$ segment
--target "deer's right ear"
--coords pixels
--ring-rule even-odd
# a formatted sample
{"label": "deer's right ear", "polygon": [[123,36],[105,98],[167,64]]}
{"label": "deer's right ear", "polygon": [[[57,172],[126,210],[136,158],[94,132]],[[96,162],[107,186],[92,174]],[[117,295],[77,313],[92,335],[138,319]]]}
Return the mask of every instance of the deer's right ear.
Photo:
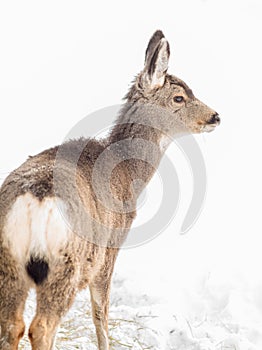
{"label": "deer's right ear", "polygon": [[169,44],[161,31],[156,31],[150,40],[146,51],[145,66],[142,75],[142,80],[141,82],[144,88],[150,89],[150,90],[162,87],[165,81],[165,78],[168,67],[168,63],[170,54]]}

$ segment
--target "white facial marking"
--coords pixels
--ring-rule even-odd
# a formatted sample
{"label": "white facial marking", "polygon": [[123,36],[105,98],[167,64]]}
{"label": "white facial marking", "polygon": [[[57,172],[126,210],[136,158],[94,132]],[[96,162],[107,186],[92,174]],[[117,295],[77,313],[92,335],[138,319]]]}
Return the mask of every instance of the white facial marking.
{"label": "white facial marking", "polygon": [[164,134],[160,140],[159,145],[161,152],[165,152],[168,147],[170,144],[172,140],[169,136],[165,135]]}
{"label": "white facial marking", "polygon": [[214,124],[209,124],[211,125],[205,125],[203,126],[201,131],[204,132],[209,132],[213,131],[216,127],[218,125]]}

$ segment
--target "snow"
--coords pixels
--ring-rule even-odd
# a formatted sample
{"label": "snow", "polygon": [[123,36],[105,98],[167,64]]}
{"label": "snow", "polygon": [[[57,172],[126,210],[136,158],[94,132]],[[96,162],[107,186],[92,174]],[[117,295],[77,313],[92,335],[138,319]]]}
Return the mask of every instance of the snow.
{"label": "snow", "polygon": [[[109,332],[112,350],[128,349],[139,350],[143,349],[166,350],[251,350],[261,349],[262,344],[262,330],[261,313],[256,308],[256,294],[253,289],[243,294],[244,285],[235,288],[230,291],[224,286],[219,288],[212,283],[212,279],[209,275],[198,291],[184,293],[184,300],[180,298],[180,308],[172,307],[169,301],[162,297],[154,296],[154,291],[147,293],[136,280],[135,275],[131,279],[115,273],[113,281],[109,325]],[[63,320],[58,332],[56,342],[56,348],[68,350],[73,349],[85,349],[96,350],[95,328],[92,322],[88,290],[78,294],[74,304]],[[31,290],[26,306],[25,319],[28,327],[35,309],[35,293]],[[25,336],[21,343],[21,349],[30,349],[28,340]],[[161,287],[167,289],[167,285]]]}

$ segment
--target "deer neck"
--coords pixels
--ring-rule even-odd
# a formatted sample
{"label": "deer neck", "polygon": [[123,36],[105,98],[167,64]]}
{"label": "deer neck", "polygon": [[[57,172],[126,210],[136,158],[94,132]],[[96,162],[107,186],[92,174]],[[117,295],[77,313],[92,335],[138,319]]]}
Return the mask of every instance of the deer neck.
{"label": "deer neck", "polygon": [[157,110],[155,106],[142,104],[126,104],[122,109],[118,118],[108,138],[109,146],[117,155],[121,163],[119,165],[122,170],[124,168],[126,176],[126,186],[131,189],[133,196],[137,197],[141,192],[150,180],[158,167],[162,157],[165,151],[172,140],[167,133],[169,127],[165,121],[167,117],[163,115],[163,109]]}

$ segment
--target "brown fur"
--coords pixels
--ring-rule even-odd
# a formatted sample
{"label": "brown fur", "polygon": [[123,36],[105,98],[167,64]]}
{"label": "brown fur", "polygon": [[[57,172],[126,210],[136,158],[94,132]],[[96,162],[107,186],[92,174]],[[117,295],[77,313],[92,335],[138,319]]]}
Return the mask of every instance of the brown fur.
{"label": "brown fur", "polygon": [[[54,147],[30,158],[7,177],[0,190],[0,324],[1,328],[0,345],[1,350],[16,350],[20,339],[24,334],[23,310],[29,288],[35,286],[37,294],[37,312],[28,332],[33,350],[51,350],[53,345],[55,334],[61,318],[70,307],[78,290],[90,286],[94,323],[96,327],[99,350],[108,350],[108,317],[110,282],[118,250],[125,239],[136,213],[135,205],[140,192],[152,177],[167,146],[161,148],[161,143],[164,137],[176,137],[190,132],[195,133],[212,130],[220,121],[214,111],[195,98],[190,88],[181,80],[166,73],[169,55],[169,46],[161,31],[157,31],[150,40],[146,53],[145,68],[137,77],[126,97],[126,101],[108,137],[101,141],[90,139],[72,140],[58,147]],[[37,268],[48,267],[48,275],[36,285],[26,270],[31,248],[21,241],[21,248],[13,245],[6,229],[10,227],[9,221],[19,232],[19,227],[12,215],[18,197],[26,204],[26,208],[21,208],[27,216],[26,226],[32,236],[32,212],[36,213],[46,207],[49,199],[61,199],[66,204],[70,231],[67,242],[45,254],[39,250],[34,263]],[[93,187],[92,174],[105,151],[109,153],[100,165],[95,180],[99,185],[96,192]],[[110,192],[105,186],[105,170],[112,166],[113,170],[110,179]],[[135,188],[132,183],[136,179],[142,179],[141,185]],[[183,96],[184,100],[180,102],[173,101],[175,96]],[[115,200],[120,210],[110,210]],[[14,251],[21,253],[21,257],[15,256]],[[48,215],[53,215],[51,208]],[[48,216],[47,225],[51,222]],[[42,265],[36,262],[41,260]]]}

